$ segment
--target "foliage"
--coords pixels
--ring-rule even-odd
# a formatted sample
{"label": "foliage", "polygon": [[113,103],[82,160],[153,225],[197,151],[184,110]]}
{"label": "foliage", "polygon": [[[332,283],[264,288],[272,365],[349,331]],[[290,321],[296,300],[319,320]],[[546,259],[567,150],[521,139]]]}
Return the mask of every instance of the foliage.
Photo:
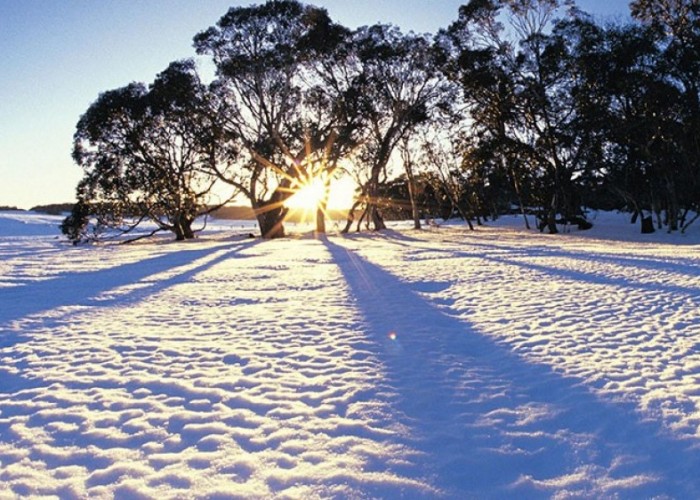
{"label": "foliage", "polygon": [[387,176],[386,170],[392,155],[403,139],[404,140],[421,125],[430,121],[438,110],[445,108],[451,96],[448,85],[439,71],[437,55],[428,37],[411,33],[405,35],[396,26],[378,25],[359,28],[353,35],[353,49],[356,55],[358,67],[357,108],[365,119],[363,140],[357,152],[359,162],[365,167],[366,173],[362,191],[365,203],[365,211],[377,230],[385,227],[380,211],[381,201],[380,186]]}
{"label": "foliage", "polygon": [[[527,214],[536,214],[539,228],[555,234],[560,221],[586,226],[586,206],[628,209],[644,219],[655,213],[657,227],[685,230],[700,211],[700,6],[695,0],[636,0],[631,3],[632,23],[602,25],[567,0],[470,0],[460,7],[457,19],[434,37],[402,32],[395,26],[379,24],[350,30],[332,21],[326,10],[294,0],[270,0],[262,4],[229,9],[217,23],[194,37],[196,52],[212,57],[218,73],[211,85],[201,84],[191,62],[175,62],[149,86],[136,83],[102,94],[78,122],[73,157],[85,169],[73,214],[64,223],[64,231],[74,240],[93,237],[107,227],[127,231],[145,220],[175,233],[178,239],[193,237],[192,220],[213,207],[208,198],[216,182],[226,183],[248,200],[265,238],[284,236],[285,201],[308,182],[321,177],[326,187],[340,171],[355,177],[359,194],[345,230],[350,228],[356,208],[361,208],[358,224],[384,229],[384,217],[410,214],[417,229],[424,214],[459,215],[471,225],[518,206],[529,228]],[[317,230],[323,232],[327,198],[318,203]]]}
{"label": "foliage", "polygon": [[461,85],[467,109],[463,117],[472,130],[465,138],[465,164],[479,169],[492,188],[494,176],[509,179],[510,186],[500,188],[522,207],[539,207],[540,227],[556,233],[556,221],[581,219],[584,203],[611,206],[611,194],[618,198],[617,207],[627,206],[636,212],[651,211],[657,213],[659,226],[666,223],[670,231],[680,228],[689,212],[698,209],[700,102],[697,83],[700,79],[700,9],[696,2],[680,0],[640,0],[631,3],[632,12],[642,23],[602,26],[568,2],[549,0],[473,0],[461,8],[458,20],[438,35],[438,44],[445,53],[444,74]]}
{"label": "foliage", "polygon": [[56,204],[40,205],[34,206],[30,209],[31,211],[53,215],[60,215],[71,211],[75,203],[58,203]]}
{"label": "foliage", "polygon": [[249,7],[233,7],[214,26],[195,36],[195,46],[200,54],[211,54],[217,67],[220,104],[228,109],[222,124],[245,156],[237,177],[214,172],[223,180],[237,187],[250,201],[257,215],[263,237],[284,236],[283,224],[286,213],[283,202],[313,174],[332,174],[339,159],[354,144],[352,118],[343,108],[344,89],[329,84],[326,68],[335,66],[330,61],[337,57],[346,33],[345,29],[333,23],[323,9],[304,5],[294,0],[282,0]]}
{"label": "foliage", "polygon": [[[158,231],[170,231],[180,240],[194,237],[192,224],[196,218],[210,210],[207,205],[214,182],[205,172],[219,160],[219,131],[212,125],[207,108],[207,88],[200,83],[192,61],[174,62],[148,87],[141,83],[135,83],[101,94],[80,119],[74,137],[73,159],[84,169],[85,174],[77,188],[78,202],[63,225],[63,231],[71,240],[93,239],[108,230],[129,233],[144,222],[152,223]],[[90,215],[95,218],[95,227],[88,231]]]}

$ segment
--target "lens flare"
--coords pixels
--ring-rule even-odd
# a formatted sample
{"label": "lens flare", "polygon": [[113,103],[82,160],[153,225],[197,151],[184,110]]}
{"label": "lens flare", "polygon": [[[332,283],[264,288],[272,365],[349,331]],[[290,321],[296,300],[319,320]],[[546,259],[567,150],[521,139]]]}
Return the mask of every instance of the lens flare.
{"label": "lens flare", "polygon": [[326,189],[323,181],[320,177],[316,177],[302,184],[298,190],[291,197],[285,201],[285,205],[289,208],[293,209],[308,210],[315,210],[326,195]]}

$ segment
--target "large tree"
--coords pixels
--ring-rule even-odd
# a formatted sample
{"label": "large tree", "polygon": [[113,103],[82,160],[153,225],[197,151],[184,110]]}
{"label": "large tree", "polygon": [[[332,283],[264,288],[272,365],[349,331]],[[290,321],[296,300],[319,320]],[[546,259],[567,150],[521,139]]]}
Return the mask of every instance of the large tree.
{"label": "large tree", "polygon": [[[194,238],[193,222],[199,216],[211,210],[214,181],[206,172],[221,160],[220,148],[221,140],[212,124],[208,106],[207,87],[200,82],[193,61],[174,62],[148,86],[138,82],[101,94],[80,119],[74,137],[73,158],[86,172],[77,189],[78,202],[73,213],[63,224],[64,232],[75,241],[98,236],[105,228],[127,234],[145,221],[155,225],[155,231],[170,231],[180,240]],[[91,216],[97,219],[92,232],[87,231]]]}
{"label": "large tree", "polygon": [[335,57],[347,31],[331,21],[325,10],[293,0],[276,0],[253,6],[232,8],[212,27],[194,37],[198,53],[211,55],[217,67],[219,106],[227,108],[222,125],[236,143],[242,159],[241,168],[236,175],[217,172],[221,179],[236,186],[249,200],[256,214],[262,235],[268,238],[284,236],[285,201],[296,191],[319,176],[327,183],[339,160],[353,143],[354,128],[342,106],[344,88],[325,85],[322,75],[327,75],[327,59]]}
{"label": "large tree", "polygon": [[654,72],[657,77],[655,88],[650,89],[651,93],[661,97],[662,105],[654,117],[662,120],[663,126],[654,136],[653,146],[648,149],[650,163],[654,165],[655,176],[658,181],[655,191],[666,213],[665,220],[672,231],[684,225],[684,219],[689,210],[700,210],[700,135],[700,4],[695,0],[636,0],[631,3],[632,15],[653,31],[660,54],[655,63]]}
{"label": "large tree", "polygon": [[358,67],[356,102],[355,107],[364,119],[363,139],[356,153],[358,158],[367,169],[362,191],[365,214],[377,230],[386,228],[380,209],[382,202],[380,194],[381,183],[387,179],[387,167],[392,156],[402,142],[448,100],[447,83],[439,72],[436,55],[429,37],[412,33],[404,34],[395,26],[377,24],[373,26],[359,28],[353,35],[353,49]]}
{"label": "large tree", "polygon": [[[587,164],[585,160],[597,139],[591,130],[579,127],[581,116],[574,90],[575,83],[566,38],[553,30],[555,17],[565,3],[554,0],[473,0],[460,9],[460,18],[442,34],[443,45],[452,56],[447,68],[450,75],[462,83],[473,127],[473,147],[469,149],[475,160],[490,163],[511,178],[514,189],[522,204],[523,194],[527,192],[531,201],[540,207],[541,226],[555,233],[557,217],[580,220],[580,196],[575,179],[583,174]],[[508,29],[501,23],[502,19],[508,21]]]}
{"label": "large tree", "polygon": [[700,115],[698,107],[698,48],[700,44],[697,14],[700,6],[692,2],[669,0],[633,1],[632,12],[642,22],[619,25],[600,26],[588,19],[580,18],[558,25],[558,34],[566,39],[572,63],[570,73],[581,119],[577,124],[583,135],[596,133],[604,145],[601,155],[587,155],[602,167],[589,185],[599,184],[620,197],[634,213],[633,221],[643,214],[643,227],[646,232],[652,230],[648,214],[656,213],[658,226],[674,230],[681,226],[687,212],[698,206],[699,171],[698,130]]}

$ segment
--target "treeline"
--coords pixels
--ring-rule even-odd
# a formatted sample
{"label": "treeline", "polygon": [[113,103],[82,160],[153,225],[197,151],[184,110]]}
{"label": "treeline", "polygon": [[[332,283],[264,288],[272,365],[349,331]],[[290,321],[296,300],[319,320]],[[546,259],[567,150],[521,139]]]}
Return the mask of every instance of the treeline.
{"label": "treeline", "polygon": [[[28,210],[30,211],[48,214],[53,215],[61,215],[65,213],[70,213],[74,205],[73,203],[62,203],[60,204],[56,204],[40,205],[34,206]],[[0,211],[24,211],[24,209],[19,208],[15,206],[0,206]]]}
{"label": "treeline", "polygon": [[[326,189],[339,175],[350,175],[357,181],[357,197],[344,230],[363,224],[383,230],[386,214],[410,214],[419,228],[421,215],[459,215],[469,224],[514,207],[536,216],[539,229],[554,233],[562,221],[588,228],[584,207],[628,209],[635,218],[672,231],[686,229],[700,213],[700,6],[695,0],[636,0],[630,3],[632,20],[623,24],[602,24],[568,1],[548,0],[471,0],[461,7],[454,22],[433,36],[405,33],[390,25],[375,25],[351,30],[332,21],[326,10],[291,0],[278,0],[248,7],[232,7],[214,26],[194,36],[196,53],[210,56],[218,69],[215,81],[203,83],[192,60],[175,61],[149,85],[136,83],[101,94],[79,121],[74,138],[73,158],[85,170],[74,209],[62,227],[74,242],[97,237],[106,228],[128,232],[144,220],[183,239],[194,237],[192,221],[234,199],[247,199],[265,238],[283,237],[287,199],[308,184],[321,182]],[[317,231],[325,231],[327,195],[318,201]]]}

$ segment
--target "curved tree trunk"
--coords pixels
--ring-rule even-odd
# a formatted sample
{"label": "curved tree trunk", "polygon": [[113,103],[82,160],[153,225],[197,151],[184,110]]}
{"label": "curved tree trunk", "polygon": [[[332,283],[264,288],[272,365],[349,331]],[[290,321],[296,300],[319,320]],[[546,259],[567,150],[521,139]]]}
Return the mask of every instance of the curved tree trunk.
{"label": "curved tree trunk", "polygon": [[[523,218],[526,229],[529,230],[531,229],[528,221],[525,209],[520,183],[515,172],[515,168],[511,166],[510,171],[511,176],[513,183],[514,189],[516,193],[518,200],[520,211]],[[505,166],[505,161],[503,163]]]}
{"label": "curved tree trunk", "polygon": [[353,223],[355,219],[355,211],[360,205],[362,201],[355,201],[352,206],[348,212],[347,216],[346,225],[340,234],[347,234],[350,230]]}
{"label": "curved tree trunk", "polygon": [[263,238],[268,239],[280,238],[285,236],[284,220],[287,210],[282,206],[276,203],[266,203],[255,209],[256,218],[260,229],[260,233]]}
{"label": "curved tree trunk", "polygon": [[405,172],[407,177],[409,200],[411,204],[412,216],[414,224],[414,229],[420,230],[421,228],[420,215],[417,203],[417,189],[413,166],[413,159],[409,147],[409,142],[406,136],[401,143],[400,149],[403,160]]}

